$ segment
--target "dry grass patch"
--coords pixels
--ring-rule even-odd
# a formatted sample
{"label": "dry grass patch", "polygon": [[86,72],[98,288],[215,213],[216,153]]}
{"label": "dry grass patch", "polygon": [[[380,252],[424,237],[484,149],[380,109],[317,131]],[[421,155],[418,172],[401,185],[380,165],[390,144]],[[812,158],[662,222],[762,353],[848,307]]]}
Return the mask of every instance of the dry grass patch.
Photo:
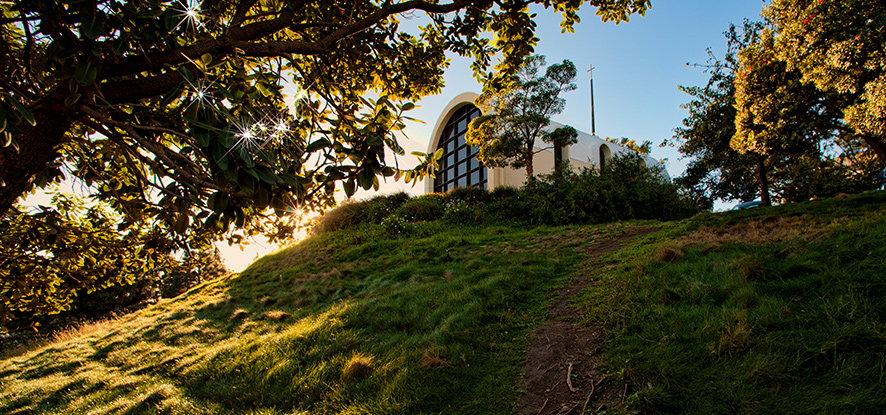
{"label": "dry grass patch", "polygon": [[361,380],[370,376],[375,370],[374,360],[375,360],[373,356],[361,353],[356,353],[346,363],[342,373],[344,378],[349,379]]}
{"label": "dry grass patch", "polygon": [[819,229],[820,225],[815,223],[811,215],[805,215],[788,217],[770,216],[761,219],[721,228],[703,226],[678,241],[680,245],[698,244],[719,249],[719,245],[727,243],[757,245],[801,239],[807,241],[819,239],[826,235]]}
{"label": "dry grass patch", "polygon": [[755,282],[763,281],[766,276],[766,271],[763,262],[755,255],[751,254],[742,257],[736,260],[733,265],[739,272],[739,275],[744,281]]}
{"label": "dry grass patch", "polygon": [[423,353],[419,361],[419,366],[423,368],[437,368],[448,367],[449,363],[441,357],[443,349],[436,345],[432,345],[429,347],[424,349]]}
{"label": "dry grass patch", "polygon": [[684,253],[679,247],[673,246],[664,246],[657,249],[654,257],[657,262],[668,263],[673,263],[679,261],[684,257]]}

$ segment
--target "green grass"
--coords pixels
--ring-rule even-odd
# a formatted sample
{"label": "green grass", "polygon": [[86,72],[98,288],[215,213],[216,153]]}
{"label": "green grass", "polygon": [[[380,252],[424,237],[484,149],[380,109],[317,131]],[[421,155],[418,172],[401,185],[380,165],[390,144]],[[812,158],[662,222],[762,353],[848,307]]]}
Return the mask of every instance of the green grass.
{"label": "green grass", "polygon": [[[540,238],[563,232],[569,228],[541,228],[527,231],[507,228],[454,228],[433,222],[411,226],[409,238],[391,237],[377,224],[317,236],[256,262],[246,271],[198,286],[183,295],[113,323],[71,334],[70,338],[0,362],[0,413],[19,414],[99,413],[232,414],[369,413],[382,414],[444,413],[509,414],[516,410],[518,377],[530,330],[546,317],[544,308],[583,257],[574,246],[538,245]],[[592,228],[593,233],[606,234],[629,224]]]}
{"label": "green grass", "polygon": [[[205,283],[178,297],[115,321],[88,326],[32,350],[0,359],[0,414],[511,414],[517,411],[519,375],[530,331],[547,317],[544,308],[575,273],[597,279],[575,299],[589,322],[601,322],[611,335],[605,346],[607,374],[629,384],[626,404],[609,413],[765,414],[776,413],[876,414],[886,408],[886,215],[886,192],[874,192],[842,200],[826,200],[747,211],[709,214],[666,224],[639,222],[558,228],[460,227],[431,221],[395,228],[367,224],[316,236],[258,261],[242,273]],[[662,226],[661,230],[608,258],[604,268],[586,269],[584,247],[627,226]]]}
{"label": "green grass", "polygon": [[[795,413],[800,414],[881,414],[886,406],[886,211],[882,211],[884,196],[881,192],[847,199],[804,203],[754,211],[700,216],[649,237],[646,243],[618,253],[618,261],[626,266],[614,268],[598,278],[612,281],[596,290],[583,292],[580,302],[588,307],[587,319],[605,322],[613,335],[607,366],[612,373],[631,383],[630,397],[620,413],[745,414]],[[616,313],[609,313],[612,303],[621,305]]]}

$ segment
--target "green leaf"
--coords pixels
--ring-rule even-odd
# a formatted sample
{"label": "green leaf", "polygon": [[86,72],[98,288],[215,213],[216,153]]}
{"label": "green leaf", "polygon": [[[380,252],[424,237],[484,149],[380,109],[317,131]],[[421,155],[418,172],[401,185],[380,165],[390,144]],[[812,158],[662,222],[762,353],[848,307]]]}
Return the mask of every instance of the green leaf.
{"label": "green leaf", "polygon": [[195,140],[196,138],[197,144],[201,147],[208,147],[210,142],[210,137],[209,133],[203,132],[199,133],[194,134]]}
{"label": "green leaf", "polygon": [[239,157],[245,162],[246,167],[251,169],[255,166],[255,162],[251,155],[247,150],[245,146],[241,146],[238,150]]}
{"label": "green leaf", "polygon": [[121,39],[117,39],[111,42],[113,53],[118,56],[123,56],[129,47],[128,41]]}
{"label": "green leaf", "polygon": [[220,138],[220,143],[224,148],[228,149],[232,147],[236,144],[237,140],[236,134],[232,131],[231,127],[227,127],[221,131]]}
{"label": "green leaf", "polygon": [[415,104],[411,102],[406,102],[402,107],[402,111],[407,111],[411,110],[415,108]]}
{"label": "green leaf", "polygon": [[226,208],[229,201],[229,195],[221,192],[217,192],[209,197],[208,204],[211,209],[215,212],[223,212]]}
{"label": "green leaf", "polygon": [[[0,101],[0,132],[1,132],[5,131],[7,122],[6,119],[6,115],[5,106]],[[8,146],[8,144],[7,143],[4,147]]]}
{"label": "green leaf", "polygon": [[180,214],[178,217],[174,226],[174,230],[177,234],[184,235],[187,231],[189,223],[189,218],[188,214]]}
{"label": "green leaf", "polygon": [[347,197],[349,198],[355,193],[356,189],[356,185],[354,180],[353,177],[348,179],[348,180],[343,182],[343,187]]}
{"label": "green leaf", "polygon": [[285,183],[291,186],[298,186],[298,179],[296,175],[289,173],[282,173],[277,176]]}
{"label": "green leaf", "polygon": [[260,210],[264,210],[270,203],[270,195],[268,191],[263,188],[259,188],[255,195],[253,201],[254,205]]}
{"label": "green leaf", "polygon": [[18,113],[28,121],[28,123],[33,126],[37,125],[34,117],[30,110],[13,96],[9,96],[10,100],[15,107]]}
{"label": "green leaf", "polygon": [[213,159],[222,170],[228,170],[228,160],[226,152],[221,147],[218,143],[212,143],[215,144],[211,146],[211,153]]}
{"label": "green leaf", "polygon": [[443,154],[443,148],[439,148],[434,154],[434,160],[439,160],[442,158]]}
{"label": "green leaf", "polygon": [[73,106],[80,99],[81,95],[81,94],[77,93],[79,94],[74,94],[70,96],[65,99],[64,104],[67,106]]}
{"label": "green leaf", "polygon": [[102,15],[97,11],[95,16],[86,14],[83,15],[80,26],[80,34],[89,39],[96,39],[102,35],[104,31],[104,25]]}
{"label": "green leaf", "polygon": [[324,148],[330,147],[331,145],[328,140],[323,139],[319,139],[309,144],[306,150],[307,153],[312,153]]}
{"label": "green leaf", "polygon": [[168,106],[170,104],[181,96],[184,90],[183,83],[179,83],[178,85],[161,97],[159,104],[162,107]]}
{"label": "green leaf", "polygon": [[277,177],[272,170],[266,167],[260,166],[254,169],[257,174],[260,180],[272,186],[277,184]]}
{"label": "green leaf", "polygon": [[182,66],[177,69],[177,70],[182,76],[185,80],[189,82],[193,82],[193,76],[189,70],[186,67]]}
{"label": "green leaf", "polygon": [[79,64],[75,71],[75,77],[80,84],[84,85],[89,84],[95,81],[97,75],[97,71],[96,67],[89,62]]}

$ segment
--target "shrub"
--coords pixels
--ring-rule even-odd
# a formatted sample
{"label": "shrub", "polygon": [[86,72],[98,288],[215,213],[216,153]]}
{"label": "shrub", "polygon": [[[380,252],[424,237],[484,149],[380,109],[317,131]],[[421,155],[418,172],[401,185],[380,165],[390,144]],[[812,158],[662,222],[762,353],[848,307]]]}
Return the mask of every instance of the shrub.
{"label": "shrub", "polygon": [[478,205],[484,203],[486,203],[491,200],[490,193],[484,188],[473,186],[468,187],[456,187],[446,192],[443,196],[444,203],[460,203],[468,205]]}
{"label": "shrub", "polygon": [[510,225],[528,223],[527,215],[528,209],[521,191],[511,187],[501,187],[493,190],[490,194],[490,200],[482,207],[482,212],[485,222],[493,224],[501,224]]}
{"label": "shrub", "polygon": [[316,220],[311,230],[312,234],[320,234],[352,227],[362,223],[379,223],[386,217],[398,210],[409,198],[408,194],[402,191],[393,194],[376,196],[369,199],[360,201],[346,200]]}
{"label": "shrub", "polygon": [[409,221],[399,214],[394,214],[385,218],[381,221],[381,225],[385,231],[390,236],[405,236],[410,234],[413,226]]}
{"label": "shrub", "polygon": [[584,168],[577,174],[570,172],[541,176],[531,185],[520,190],[520,195],[525,201],[525,207],[529,210],[524,214],[528,223],[554,225],[610,222],[618,220],[643,219],[671,220],[688,217],[697,212],[678,192],[677,187],[664,179],[658,170],[646,168],[641,162],[639,155],[631,153],[612,158],[602,170]]}
{"label": "shrub", "polygon": [[376,196],[364,201],[363,222],[378,224],[386,217],[393,213],[411,198],[407,193],[401,191],[393,194]]}
{"label": "shrub", "polygon": [[311,233],[317,235],[351,227],[360,223],[365,220],[364,211],[366,202],[358,201],[345,200],[335,208],[326,212],[320,217],[316,219],[314,224],[311,228]]}
{"label": "shrub", "polygon": [[457,225],[475,225],[483,222],[482,211],[477,206],[473,206],[462,202],[449,202],[445,207],[445,211],[442,220],[447,223]]}
{"label": "shrub", "polygon": [[440,195],[436,194],[429,194],[413,198],[404,203],[397,211],[397,214],[411,222],[430,221],[439,219],[443,216],[444,208]]}

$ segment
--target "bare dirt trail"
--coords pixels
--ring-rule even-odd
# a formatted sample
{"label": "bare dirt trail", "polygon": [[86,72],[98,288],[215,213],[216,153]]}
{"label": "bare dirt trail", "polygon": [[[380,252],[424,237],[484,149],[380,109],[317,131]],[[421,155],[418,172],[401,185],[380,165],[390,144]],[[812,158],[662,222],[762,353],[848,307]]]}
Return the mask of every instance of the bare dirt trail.
{"label": "bare dirt trail", "polygon": [[[551,319],[534,329],[522,371],[520,410],[520,415],[558,415],[595,413],[621,404],[628,386],[606,378],[598,368],[602,360],[601,348],[605,339],[602,327],[580,325],[581,312],[570,304],[570,300],[583,289],[593,282],[591,274],[606,264],[601,261],[602,256],[618,251],[634,238],[658,231],[654,228],[627,228],[618,231],[613,235],[586,235],[585,239],[594,238],[589,245],[583,244],[581,250],[589,257],[582,268],[584,275],[573,275],[571,283],[560,291],[558,299],[547,308]],[[567,239],[581,238],[582,234],[572,234]]]}

